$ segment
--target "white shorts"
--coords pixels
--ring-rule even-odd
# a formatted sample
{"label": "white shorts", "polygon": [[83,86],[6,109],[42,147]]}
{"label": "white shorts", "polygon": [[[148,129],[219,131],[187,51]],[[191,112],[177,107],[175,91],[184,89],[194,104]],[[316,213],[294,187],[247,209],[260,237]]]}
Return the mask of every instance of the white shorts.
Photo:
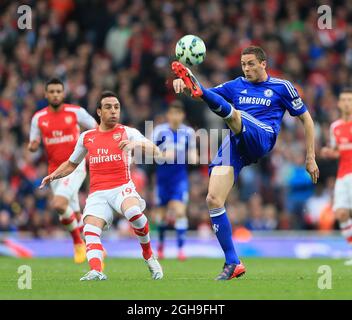
{"label": "white shorts", "polygon": [[121,208],[122,202],[126,199],[130,197],[135,197],[139,199],[139,205],[142,211],[144,211],[146,204],[145,200],[138,194],[132,181],[130,181],[123,185],[116,188],[105,190],[97,191],[89,195],[87,199],[86,204],[83,215],[83,219],[89,215],[97,217],[105,220],[106,224],[105,228],[109,228],[111,226],[114,216],[115,212],[122,214]]}
{"label": "white shorts", "polygon": [[334,199],[333,210],[340,209],[352,209],[352,174],[349,174],[341,178],[336,179],[334,191]]}
{"label": "white shorts", "polygon": [[50,184],[53,194],[58,196],[62,196],[68,199],[69,205],[73,211],[80,211],[78,192],[87,174],[85,164],[85,158],[73,172],[69,175],[63,178],[52,181]]}

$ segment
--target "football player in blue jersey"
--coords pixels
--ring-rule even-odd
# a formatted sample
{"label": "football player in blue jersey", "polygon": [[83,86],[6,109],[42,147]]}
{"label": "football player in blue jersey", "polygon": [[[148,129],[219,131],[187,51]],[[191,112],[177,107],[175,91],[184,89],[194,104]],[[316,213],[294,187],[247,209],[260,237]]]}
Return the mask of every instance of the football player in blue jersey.
{"label": "football player in blue jersey", "polygon": [[189,187],[188,182],[187,163],[195,164],[197,160],[196,144],[195,133],[193,129],[183,123],[185,116],[184,106],[181,101],[177,100],[170,103],[166,114],[167,122],[156,126],[153,133],[153,140],[155,144],[159,146],[164,156],[162,163],[157,164],[156,173],[156,191],[158,211],[158,230],[159,236],[158,257],[162,259],[164,256],[164,245],[165,233],[171,221],[174,222],[174,226],[176,233],[178,252],[178,259],[182,261],[186,259],[185,253],[183,249],[185,241],[185,237],[188,226],[188,220],[186,215],[186,211],[188,199]]}
{"label": "football player in blue jersey", "polygon": [[271,77],[266,73],[266,55],[261,47],[251,46],[244,49],[241,54],[241,64],[244,77],[239,77],[213,88],[207,89],[202,86],[189,69],[176,61],[172,63],[172,70],[178,78],[173,81],[175,93],[188,92],[194,97],[203,99],[214,113],[223,118],[226,124],[231,129],[230,133],[223,141],[216,156],[209,165],[209,171],[210,177],[207,197],[206,199],[214,231],[225,255],[225,263],[222,271],[214,280],[228,280],[245,274],[245,268],[237,256],[232,239],[232,228],[226,214],[225,201],[242,168],[257,161],[272,149],[279,133],[283,116],[286,110],[293,116],[297,116],[302,122],[305,130],[306,154],[306,169],[315,184],[319,176],[319,170],[315,160],[314,137],[314,124],[305,104],[299,96],[296,89],[289,81]]}

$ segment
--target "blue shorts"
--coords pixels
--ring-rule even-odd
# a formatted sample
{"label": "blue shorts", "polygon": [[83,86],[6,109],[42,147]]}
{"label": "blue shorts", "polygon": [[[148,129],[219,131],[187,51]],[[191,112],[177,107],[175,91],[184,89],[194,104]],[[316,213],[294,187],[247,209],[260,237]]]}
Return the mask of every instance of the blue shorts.
{"label": "blue shorts", "polygon": [[167,205],[169,201],[176,200],[184,203],[187,204],[189,196],[189,187],[188,180],[180,180],[176,183],[159,183],[157,184],[156,197],[156,202],[157,206],[165,206]]}
{"label": "blue shorts", "polygon": [[232,166],[234,169],[235,181],[237,181],[240,172],[243,167],[256,162],[273,148],[276,141],[276,135],[272,127],[265,124],[248,115],[246,112],[242,116],[242,129],[240,133],[236,135],[231,130],[229,135],[226,136],[215,157],[209,165],[209,176],[214,166]]}

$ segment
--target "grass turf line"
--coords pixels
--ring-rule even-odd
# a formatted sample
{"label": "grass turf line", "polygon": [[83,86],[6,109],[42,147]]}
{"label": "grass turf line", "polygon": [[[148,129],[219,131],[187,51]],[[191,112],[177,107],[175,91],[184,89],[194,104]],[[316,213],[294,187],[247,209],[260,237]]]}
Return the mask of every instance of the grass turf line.
{"label": "grass turf line", "polygon": [[[223,261],[219,259],[213,259],[193,258],[183,262],[171,259],[161,260],[164,271],[164,279],[156,281],[152,280],[146,265],[142,259],[127,259],[107,258],[105,272],[108,277],[108,281],[94,282],[80,282],[79,280],[88,270],[88,264],[75,265],[71,259],[55,258],[19,259],[0,257],[0,299],[114,299],[125,300],[148,299],[166,300],[179,299],[217,299],[226,300],[249,299],[352,299],[352,267],[344,266],[343,260],[336,259],[310,259],[306,260],[292,259],[250,258],[243,259],[247,272],[245,276],[229,281],[214,281],[215,276],[221,272]],[[32,273],[32,290],[18,290],[18,280],[21,275],[17,271],[20,265],[27,265],[31,267]],[[322,290],[318,288],[318,279],[323,275],[317,272],[320,265],[327,265],[331,267],[332,275],[332,289]]]}

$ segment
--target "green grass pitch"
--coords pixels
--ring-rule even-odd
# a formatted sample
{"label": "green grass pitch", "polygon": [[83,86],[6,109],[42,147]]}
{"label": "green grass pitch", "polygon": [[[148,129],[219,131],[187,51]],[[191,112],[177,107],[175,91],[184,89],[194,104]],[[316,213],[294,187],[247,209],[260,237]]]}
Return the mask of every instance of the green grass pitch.
{"label": "green grass pitch", "polygon": [[[335,259],[311,259],[307,260],[289,259],[249,258],[243,259],[247,269],[246,275],[241,278],[220,282],[212,280],[221,270],[223,261],[218,259],[193,258],[183,262],[171,259],[161,261],[164,271],[164,279],[154,282],[150,277],[147,267],[142,259],[127,259],[107,258],[105,272],[108,277],[108,281],[90,282],[80,282],[79,278],[89,270],[87,264],[75,265],[71,259],[58,258],[44,259],[19,259],[0,257],[0,299],[115,299],[122,300],[155,299],[160,300],[207,299],[233,300],[242,299],[352,299],[352,267],[344,266],[343,260]],[[31,267],[32,273],[32,289],[19,290],[18,285],[18,280],[21,275],[17,272],[20,265],[27,265]],[[322,264],[331,267],[331,289],[323,290],[318,288],[319,277],[323,275],[317,271]]]}

